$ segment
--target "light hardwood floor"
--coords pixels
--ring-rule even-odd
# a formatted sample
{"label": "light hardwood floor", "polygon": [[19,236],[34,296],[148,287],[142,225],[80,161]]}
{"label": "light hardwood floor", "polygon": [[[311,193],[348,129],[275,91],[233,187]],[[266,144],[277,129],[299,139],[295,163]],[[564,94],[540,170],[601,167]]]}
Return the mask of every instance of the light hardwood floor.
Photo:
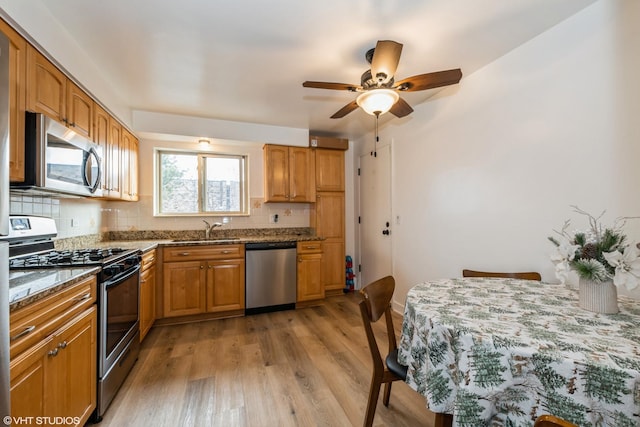
{"label": "light hardwood floor", "polygon": [[[356,293],[328,298],[322,305],[301,309],[181,325],[154,327],[143,343],[139,359],[101,422],[100,427],[143,426],[252,426],[362,426],[372,371],[372,366],[358,307],[359,298]],[[381,391],[373,426],[433,426],[433,414],[425,408],[425,400],[401,381],[393,383],[389,408],[383,405]],[[376,332],[380,334],[381,351],[386,352],[382,322],[378,322]],[[396,333],[401,329],[401,316],[395,318]]]}

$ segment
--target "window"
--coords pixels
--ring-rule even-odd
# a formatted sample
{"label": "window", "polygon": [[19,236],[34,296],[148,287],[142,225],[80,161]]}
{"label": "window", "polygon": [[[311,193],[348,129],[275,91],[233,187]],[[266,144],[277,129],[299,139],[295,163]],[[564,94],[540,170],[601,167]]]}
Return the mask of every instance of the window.
{"label": "window", "polygon": [[156,215],[188,215],[209,214],[232,215],[248,215],[247,197],[248,193],[246,176],[247,164],[247,158],[243,155],[233,155],[191,152],[158,150],[156,161]]}

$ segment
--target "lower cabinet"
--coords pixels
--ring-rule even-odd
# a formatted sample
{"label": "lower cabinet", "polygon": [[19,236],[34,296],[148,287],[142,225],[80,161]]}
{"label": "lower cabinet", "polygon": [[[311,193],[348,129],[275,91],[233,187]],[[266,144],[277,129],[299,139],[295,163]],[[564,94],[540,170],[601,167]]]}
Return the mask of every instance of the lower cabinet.
{"label": "lower cabinet", "polygon": [[245,309],[245,268],[244,245],[210,245],[203,246],[165,247],[163,251],[163,270],[162,274],[163,294],[163,317],[187,316],[208,313],[217,313]]}
{"label": "lower cabinet", "polygon": [[156,318],[156,251],[155,249],[145,253],[142,257],[140,279],[140,292],[139,305],[140,327],[140,341],[142,341],[152,326]]}
{"label": "lower cabinet", "polygon": [[97,309],[94,305],[70,320],[55,332],[14,358],[10,364],[11,390],[11,413],[13,417],[45,417],[33,421],[42,425],[52,425],[60,422],[61,416],[66,425],[83,426],[96,406],[96,353]]}
{"label": "lower cabinet", "polygon": [[322,299],[325,297],[325,289],[322,277],[322,260],[323,256],[322,249],[322,243],[319,241],[306,241],[297,243],[297,302],[301,302]]}

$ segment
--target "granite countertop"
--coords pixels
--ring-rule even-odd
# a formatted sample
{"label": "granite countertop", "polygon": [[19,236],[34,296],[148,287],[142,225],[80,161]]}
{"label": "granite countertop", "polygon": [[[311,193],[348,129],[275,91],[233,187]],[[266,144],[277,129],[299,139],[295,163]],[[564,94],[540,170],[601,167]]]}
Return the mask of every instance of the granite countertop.
{"label": "granite countertop", "polygon": [[[266,230],[255,229],[247,230],[225,230],[212,233],[211,239],[205,240],[202,230],[184,231],[112,233],[108,239],[98,240],[93,236],[66,239],[56,244],[56,249],[70,249],[86,247],[95,247],[99,248],[118,247],[125,249],[136,249],[144,253],[162,246],[185,246],[208,245],[240,244],[260,242],[290,242],[322,240],[307,229],[294,229]],[[100,267],[84,267],[22,270],[10,271],[9,286],[10,312],[63,289],[100,271]]]}
{"label": "granite countertop", "polygon": [[92,275],[96,274],[100,271],[100,267],[80,267],[76,268],[65,268],[24,270],[10,271],[9,276],[9,302],[10,312],[25,306],[83,280]]}

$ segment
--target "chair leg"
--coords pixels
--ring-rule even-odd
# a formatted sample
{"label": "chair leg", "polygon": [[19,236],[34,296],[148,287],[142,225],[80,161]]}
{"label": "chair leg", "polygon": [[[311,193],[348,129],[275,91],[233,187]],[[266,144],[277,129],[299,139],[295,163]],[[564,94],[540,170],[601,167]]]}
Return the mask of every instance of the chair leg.
{"label": "chair leg", "polygon": [[383,402],[384,405],[388,407],[389,403],[390,396],[392,383],[391,382],[387,382],[384,387]]}
{"label": "chair leg", "polygon": [[378,399],[381,385],[381,381],[374,377],[372,379],[367,406],[366,413],[366,417],[364,423],[364,427],[371,427],[372,425],[375,414]]}

